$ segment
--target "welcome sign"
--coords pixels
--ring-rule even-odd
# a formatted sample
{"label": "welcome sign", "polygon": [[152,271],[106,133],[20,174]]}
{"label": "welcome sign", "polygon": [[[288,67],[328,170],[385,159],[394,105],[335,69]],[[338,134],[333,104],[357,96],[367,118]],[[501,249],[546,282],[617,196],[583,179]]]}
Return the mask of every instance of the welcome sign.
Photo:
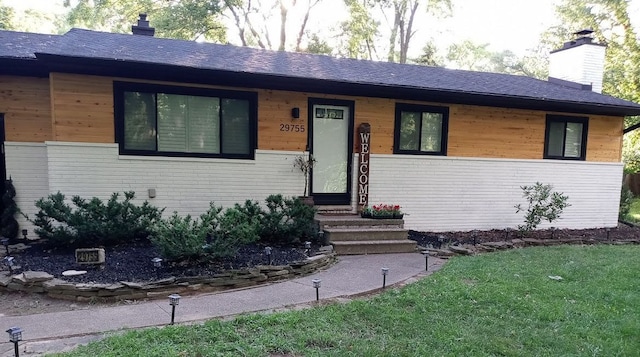
{"label": "welcome sign", "polygon": [[358,188],[358,201],[359,211],[362,211],[368,204],[369,182],[369,172],[370,168],[369,164],[370,158],[370,123],[363,123],[358,127],[359,147]]}

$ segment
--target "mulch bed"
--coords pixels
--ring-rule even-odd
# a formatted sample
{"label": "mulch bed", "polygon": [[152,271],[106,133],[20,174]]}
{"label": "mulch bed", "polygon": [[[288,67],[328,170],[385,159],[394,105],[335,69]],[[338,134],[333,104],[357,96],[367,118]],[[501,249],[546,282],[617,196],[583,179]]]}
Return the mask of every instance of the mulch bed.
{"label": "mulch bed", "polygon": [[[24,253],[14,255],[16,264],[21,267],[13,272],[18,273],[25,271],[45,271],[63,280],[82,283],[115,283],[120,281],[141,282],[147,282],[172,277],[197,276],[205,276],[215,274],[234,269],[239,269],[268,264],[268,259],[264,251],[265,245],[256,244],[241,247],[236,256],[205,265],[163,264],[158,269],[153,266],[152,259],[160,256],[158,249],[147,243],[139,243],[105,248],[105,261],[104,268],[76,264],[75,257],[75,250],[70,249],[60,250],[51,250],[34,242]],[[307,257],[302,247],[284,247],[272,246],[271,261],[273,265],[286,265],[290,263],[303,260]],[[67,270],[87,270],[86,274],[75,276],[62,276],[62,272]],[[317,251],[318,247],[312,247],[312,252]]]}
{"label": "mulch bed", "polygon": [[530,238],[542,240],[547,239],[563,239],[580,238],[586,240],[619,240],[634,239],[640,237],[640,227],[632,226],[620,223],[617,228],[608,229],[582,229],[578,230],[566,229],[555,229],[539,230],[531,232],[523,236],[516,230],[499,230],[479,231],[457,232],[427,232],[409,231],[409,239],[416,241],[419,246],[427,248],[440,248],[446,245],[478,244],[486,242],[493,242],[508,241],[518,238]]}

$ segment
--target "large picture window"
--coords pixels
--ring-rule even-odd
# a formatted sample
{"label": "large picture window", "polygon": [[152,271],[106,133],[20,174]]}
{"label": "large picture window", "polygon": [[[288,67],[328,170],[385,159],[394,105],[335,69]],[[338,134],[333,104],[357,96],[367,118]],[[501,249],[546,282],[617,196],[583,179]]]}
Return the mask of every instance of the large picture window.
{"label": "large picture window", "polygon": [[256,142],[256,94],[248,92],[219,91],[204,89],[118,82],[114,86],[116,124],[116,131],[121,153],[125,154],[210,157],[253,158]]}
{"label": "large picture window", "polygon": [[395,129],[394,148],[394,153],[409,154],[446,155],[448,124],[448,107],[443,107],[427,106],[397,103],[396,106]]}
{"label": "large picture window", "polygon": [[545,144],[544,158],[551,159],[585,160],[586,154],[586,146],[588,126],[588,118],[582,117],[563,116],[555,115],[548,115],[546,121]]}

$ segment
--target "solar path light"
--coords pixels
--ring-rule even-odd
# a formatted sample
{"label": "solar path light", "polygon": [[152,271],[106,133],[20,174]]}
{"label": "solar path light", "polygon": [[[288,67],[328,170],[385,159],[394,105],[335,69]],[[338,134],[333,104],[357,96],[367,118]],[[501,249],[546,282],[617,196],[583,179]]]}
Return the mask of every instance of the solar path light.
{"label": "solar path light", "polygon": [[12,327],[5,331],[9,334],[10,340],[8,340],[14,344],[14,353],[16,357],[19,357],[19,350],[18,343],[23,340],[22,339],[22,329],[19,327]]}
{"label": "solar path light", "polygon": [[271,265],[272,263],[272,256],[271,258],[272,252],[272,248],[268,246],[264,249],[265,254],[267,257],[268,261],[268,265]]}
{"label": "solar path light", "polygon": [[176,294],[173,294],[169,295],[169,302],[172,307],[171,322],[170,324],[172,325],[174,324],[175,314],[175,310],[177,305],[179,305],[179,301],[181,297],[180,295]]}
{"label": "solar path light", "polygon": [[22,233],[24,239],[26,240],[28,239],[27,234],[28,236],[28,230],[26,229],[22,229],[21,233]]}
{"label": "solar path light", "polygon": [[424,250],[422,253],[425,257],[425,271],[428,271],[428,260],[429,252],[428,250]]}
{"label": "solar path light", "polygon": [[313,287],[314,287],[316,291],[316,301],[319,301],[319,289],[321,285],[321,279],[312,279]]}
{"label": "solar path light", "polygon": [[308,257],[310,255],[311,247],[311,243],[310,241],[306,241],[304,244],[305,248],[305,253]]}
{"label": "solar path light", "polygon": [[0,243],[4,246],[7,256],[9,253],[9,246],[8,248],[9,242],[9,238],[4,237],[0,237]]}
{"label": "solar path light", "polygon": [[13,272],[13,267],[15,263],[14,261],[14,257],[9,256],[5,256],[3,259],[4,264],[8,267],[9,271],[9,274],[10,276]]}
{"label": "solar path light", "polygon": [[162,264],[163,259],[158,257],[152,259],[153,266],[156,268],[160,268]]}
{"label": "solar path light", "polygon": [[383,267],[381,270],[383,278],[383,283],[382,287],[383,289],[386,288],[386,277],[389,271],[389,268]]}

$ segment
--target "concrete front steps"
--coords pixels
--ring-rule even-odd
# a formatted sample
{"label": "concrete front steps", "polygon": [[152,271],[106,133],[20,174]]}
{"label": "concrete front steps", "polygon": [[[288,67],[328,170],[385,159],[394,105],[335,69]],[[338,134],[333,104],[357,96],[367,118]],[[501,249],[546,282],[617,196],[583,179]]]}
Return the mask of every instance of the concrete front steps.
{"label": "concrete front steps", "polygon": [[315,217],[320,227],[325,233],[325,239],[334,246],[334,251],[339,255],[368,254],[398,253],[413,252],[416,250],[416,242],[408,239],[408,232],[404,227],[404,221],[401,219],[366,219],[354,214],[336,215],[319,214]]}

